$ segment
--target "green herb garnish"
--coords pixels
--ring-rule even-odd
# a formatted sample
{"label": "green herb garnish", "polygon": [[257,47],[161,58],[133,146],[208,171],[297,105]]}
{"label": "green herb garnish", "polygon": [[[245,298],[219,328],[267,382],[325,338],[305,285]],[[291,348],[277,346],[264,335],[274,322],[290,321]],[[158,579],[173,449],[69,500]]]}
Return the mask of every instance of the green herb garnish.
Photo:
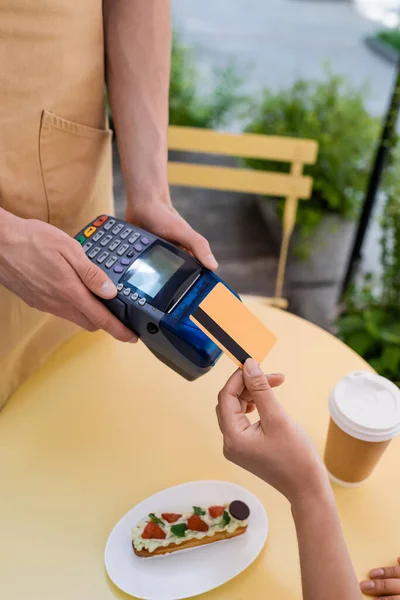
{"label": "green herb garnish", "polygon": [[176,536],[177,537],[185,537],[186,530],[188,529],[187,525],[185,523],[181,523],[179,524],[173,525],[170,530],[172,534]]}
{"label": "green herb garnish", "polygon": [[222,519],[219,524],[219,526],[223,528],[231,522],[231,518],[228,512],[226,511],[224,511],[222,518]]}
{"label": "green herb garnish", "polygon": [[193,507],[194,513],[195,515],[200,516],[204,516],[206,514],[204,510],[200,507],[195,506]]}
{"label": "green herb garnish", "polygon": [[151,513],[150,515],[149,513],[149,517],[152,522],[161,525],[165,525],[164,521],[163,521],[159,518],[153,513]]}

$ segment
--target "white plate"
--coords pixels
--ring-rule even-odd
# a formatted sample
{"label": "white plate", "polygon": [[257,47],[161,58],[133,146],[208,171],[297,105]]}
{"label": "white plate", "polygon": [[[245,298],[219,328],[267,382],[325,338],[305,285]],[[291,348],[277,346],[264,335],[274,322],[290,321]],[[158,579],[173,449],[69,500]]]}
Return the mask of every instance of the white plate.
{"label": "white plate", "polygon": [[[199,481],[184,484],[164,490],[150,497],[131,509],[117,524],[110,535],[105,550],[105,565],[109,576],[115,585],[127,594],[143,600],[183,600],[209,591],[229,581],[247,568],[257,558],[265,543],[268,532],[268,520],[264,507],[255,496],[240,486],[228,482],[214,481]],[[250,507],[250,513],[248,530],[237,538],[163,556],[157,556],[150,558],[140,558],[134,554],[131,543],[131,528],[152,512],[176,512],[188,510],[194,505],[208,506],[228,503],[234,500],[242,500]]]}

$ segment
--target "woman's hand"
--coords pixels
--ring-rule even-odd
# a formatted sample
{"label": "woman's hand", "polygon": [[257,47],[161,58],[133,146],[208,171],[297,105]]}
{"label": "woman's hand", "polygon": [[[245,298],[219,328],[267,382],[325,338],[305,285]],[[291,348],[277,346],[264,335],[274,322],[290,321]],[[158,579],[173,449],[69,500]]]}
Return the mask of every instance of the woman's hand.
{"label": "woman's hand", "polygon": [[162,238],[170,241],[181,246],[191,253],[206,267],[211,270],[215,270],[218,266],[217,262],[211,251],[208,241],[191,227],[179,214],[173,207],[169,199],[166,201],[157,200],[139,203],[132,202],[128,203],[128,207],[126,213],[126,220]]}
{"label": "woman's hand", "polygon": [[[224,438],[224,453],[227,458],[261,478],[285,495],[290,502],[297,535],[302,575],[303,600],[354,600],[360,597],[359,585],[350,560],[342,533],[333,495],[326,470],[313,444],[306,434],[289,416],[277,400],[272,388],[283,383],[283,375],[264,376],[254,359],[247,359],[243,372],[239,370],[228,381],[218,398],[217,415]],[[252,425],[246,415],[249,405],[256,407],[261,419]]]}
{"label": "woman's hand", "polygon": [[[360,587],[363,593],[375,597],[381,597],[393,600],[400,600],[400,566],[396,566],[391,567],[377,568],[371,570],[369,574],[370,579],[360,583]],[[398,563],[400,564],[400,558],[398,558]]]}
{"label": "woman's hand", "polygon": [[[327,476],[325,468],[313,444],[307,435],[289,416],[276,398],[272,388],[281,384],[284,379],[283,375],[264,376],[254,359],[247,359],[243,372],[239,370],[230,378],[218,397],[217,415],[220,427],[224,437],[224,455],[230,460],[261,478],[286,496],[292,504],[309,493],[318,492],[327,485]],[[248,403],[254,404],[261,419],[252,425],[246,415]]]}

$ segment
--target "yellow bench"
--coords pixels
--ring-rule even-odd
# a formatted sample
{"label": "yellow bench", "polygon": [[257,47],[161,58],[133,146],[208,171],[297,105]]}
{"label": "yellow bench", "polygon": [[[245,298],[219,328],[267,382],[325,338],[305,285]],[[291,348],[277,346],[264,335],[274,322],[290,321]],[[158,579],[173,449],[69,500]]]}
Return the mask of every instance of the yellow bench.
{"label": "yellow bench", "polygon": [[221,155],[245,158],[252,158],[291,163],[290,173],[282,173],[267,171],[177,162],[169,162],[168,168],[169,184],[174,185],[266,195],[286,198],[283,219],[283,234],[274,297],[269,299],[269,303],[282,308],[287,308],[287,301],[283,296],[283,289],[289,244],[295,223],[298,203],[299,199],[310,199],[313,181],[311,177],[303,175],[303,167],[307,164],[315,164],[317,158],[318,144],[312,140],[250,134],[232,134],[194,128],[169,126],[168,146],[170,150]]}

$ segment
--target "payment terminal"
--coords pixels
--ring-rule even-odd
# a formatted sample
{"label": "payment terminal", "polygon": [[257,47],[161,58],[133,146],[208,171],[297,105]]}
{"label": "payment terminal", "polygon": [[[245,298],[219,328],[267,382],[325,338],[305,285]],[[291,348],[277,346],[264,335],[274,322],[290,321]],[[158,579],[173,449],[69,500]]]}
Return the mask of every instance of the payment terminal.
{"label": "payment terminal", "polygon": [[89,224],[76,236],[88,258],[105,272],[117,287],[118,296],[110,300],[100,299],[112,313],[139,337],[156,357],[191,382],[210,370],[223,352],[188,318],[221,279],[190,255],[172,244],[122,220],[106,215],[102,215]]}

